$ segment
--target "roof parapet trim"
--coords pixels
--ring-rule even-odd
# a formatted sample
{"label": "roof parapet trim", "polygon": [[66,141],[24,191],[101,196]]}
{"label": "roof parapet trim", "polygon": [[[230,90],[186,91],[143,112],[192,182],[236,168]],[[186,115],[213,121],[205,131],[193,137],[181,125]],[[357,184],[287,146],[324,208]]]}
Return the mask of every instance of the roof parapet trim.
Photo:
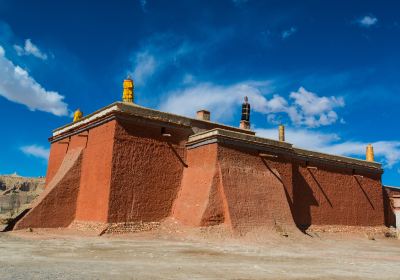
{"label": "roof parapet trim", "polygon": [[293,147],[293,145],[289,143],[255,136],[217,128],[203,132],[195,134],[189,137],[189,140],[187,144],[188,148],[194,148],[212,143],[218,143],[217,139],[226,139],[233,140],[229,143],[246,143],[246,146],[256,149],[263,147],[273,150],[278,153],[286,152],[294,157],[307,160],[308,159],[328,162],[350,166],[356,168],[365,168],[370,170],[382,172],[381,164],[376,162],[369,162],[364,160],[342,156],[328,154],[301,149]]}
{"label": "roof parapet trim", "polygon": [[225,130],[225,129],[216,128],[203,132],[199,133],[189,136],[189,140],[187,144],[189,146],[195,143],[200,142],[205,139],[208,139],[214,137],[223,137],[252,143],[257,144],[269,146],[273,146],[281,148],[291,149],[292,144],[285,142],[281,142],[276,140],[264,138],[253,135],[232,131]]}
{"label": "roof parapet trim", "polygon": [[52,136],[54,137],[64,133],[68,131],[78,127],[96,120],[105,116],[113,112],[119,111],[118,105],[114,104],[116,105],[109,106],[84,117],[80,119],[80,120],[70,124],[66,125],[55,130],[53,130],[53,132]]}
{"label": "roof parapet trim", "polygon": [[247,130],[239,129],[241,128],[226,125],[209,121],[201,120],[173,114],[152,109],[140,106],[136,104],[130,103],[119,102],[115,102],[84,117],[80,120],[74,123],[71,123],[61,127],[53,130],[53,137],[54,137],[73,129],[96,120],[105,116],[106,115],[119,112],[134,116],[155,120],[167,122],[185,126],[195,126],[200,123],[204,124],[208,127],[216,126],[224,129],[242,133],[250,135],[255,135],[255,132]]}
{"label": "roof parapet trim", "polygon": [[293,149],[296,155],[301,158],[311,158],[325,160],[333,161],[339,163],[362,166],[368,168],[382,170],[381,165],[380,163],[376,162],[370,162],[365,160],[354,158],[343,156],[335,155],[324,153],[313,151],[297,148],[294,147]]}

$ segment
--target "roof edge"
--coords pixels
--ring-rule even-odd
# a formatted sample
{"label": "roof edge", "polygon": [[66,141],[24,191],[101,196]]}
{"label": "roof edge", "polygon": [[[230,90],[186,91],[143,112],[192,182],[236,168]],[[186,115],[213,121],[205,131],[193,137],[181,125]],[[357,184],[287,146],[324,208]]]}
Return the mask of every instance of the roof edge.
{"label": "roof edge", "polygon": [[382,172],[381,164],[376,162],[369,162],[365,160],[343,156],[335,155],[302,149],[294,147],[289,143],[256,136],[239,133],[232,131],[227,131],[223,129],[216,128],[203,132],[195,134],[190,136],[187,146],[197,147],[203,145],[216,142],[210,142],[210,139],[219,138],[228,138],[240,142],[246,142],[254,145],[254,148],[261,146],[272,148],[276,148],[276,152],[282,152],[282,150],[286,150],[286,152],[290,153],[299,158],[307,158],[338,163],[339,164],[343,164],[366,168],[370,170],[378,171]]}
{"label": "roof edge", "polygon": [[215,122],[203,120],[182,116],[145,107],[132,103],[121,102],[119,101],[113,103],[98,110],[90,114],[83,117],[79,121],[67,124],[53,130],[53,136],[56,136],[75,128],[88,123],[102,117],[107,114],[112,113],[119,112],[151,119],[158,119],[162,121],[167,121],[183,125],[191,126],[195,123],[199,123],[206,124],[213,126],[217,126],[227,130],[238,132],[245,134],[251,135],[255,135],[255,131],[240,129],[242,128],[227,125]]}

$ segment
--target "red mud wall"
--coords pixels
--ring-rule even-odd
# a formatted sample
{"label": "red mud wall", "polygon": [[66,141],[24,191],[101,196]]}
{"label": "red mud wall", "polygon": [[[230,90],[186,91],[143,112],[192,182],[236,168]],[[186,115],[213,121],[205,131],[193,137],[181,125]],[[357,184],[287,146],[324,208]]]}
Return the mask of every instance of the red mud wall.
{"label": "red mud wall", "polygon": [[189,135],[193,133],[190,128],[170,126],[165,129],[172,137],[162,137],[160,123],[118,120],[90,129],[89,133],[85,132],[52,144],[47,175],[48,185],[54,180],[67,152],[82,148],[83,152],[81,170],[75,172],[75,182],[70,177],[69,186],[74,188],[80,185],[76,203],[66,212],[77,212],[73,215],[77,221],[118,222],[158,221],[172,215],[187,225],[200,226],[224,223],[238,230],[260,226],[270,227],[276,224],[290,226],[295,222],[299,228],[306,228],[311,225],[347,225],[368,226],[383,225],[385,221],[384,199],[379,173],[367,173],[356,170],[360,176],[354,176],[351,168],[314,163],[311,159],[308,164],[317,168],[306,168],[306,162],[296,159],[290,154],[273,157],[260,157],[258,150],[225,144],[212,144],[200,146],[186,151],[185,145]]}
{"label": "red mud wall", "polygon": [[290,155],[281,155],[260,157],[259,151],[225,144],[208,144],[188,150],[187,155],[187,162],[190,167],[185,170],[180,191],[174,205],[173,216],[185,224],[195,226],[201,226],[219,223],[229,224],[234,230],[245,231],[255,227],[270,227],[277,225],[284,227],[291,227],[295,223],[300,229],[305,229],[311,225],[336,225],[377,226],[384,225],[384,214],[382,190],[379,173],[370,173],[356,169],[354,176],[352,168],[332,166],[320,163],[308,162],[309,166],[315,168],[307,168],[305,161],[296,160]]}
{"label": "red mud wall", "polygon": [[283,154],[276,157],[262,157],[262,160],[266,167],[274,173],[274,170],[276,170],[280,176],[281,183],[283,184],[285,195],[291,210],[292,216],[294,216],[294,183],[292,158],[288,155],[283,155]]}
{"label": "red mud wall", "polygon": [[383,190],[384,203],[385,215],[385,222],[386,226],[391,227],[389,226],[395,227],[396,225],[396,219],[393,208],[392,203],[390,198],[394,195],[400,195],[400,189],[392,188],[388,187],[384,187]]}
{"label": "red mud wall", "polygon": [[117,222],[158,221],[170,215],[173,202],[176,197],[180,184],[185,164],[185,149],[184,145],[191,131],[183,128],[167,128],[165,132],[171,134],[171,137],[162,137],[160,124],[118,121],[115,138],[113,159],[111,191],[109,201],[109,217],[108,222]]}
{"label": "red mud wall", "polygon": [[90,129],[89,133],[82,133],[89,136],[85,137],[80,136],[82,142],[85,146],[82,162],[82,167],[80,187],[77,204],[76,217],[76,221],[84,221],[107,222],[111,176],[112,156],[116,121],[111,121],[104,124]]}
{"label": "red mud wall", "polygon": [[182,186],[174,206],[173,216],[185,224],[195,226],[203,226],[223,223],[231,227],[234,232],[247,232],[257,228],[271,229],[278,225],[286,229],[295,228],[283,185],[278,171],[273,167],[268,167],[257,152],[213,144],[209,144],[190,149],[187,156],[189,168],[185,170],[182,182]]}
{"label": "red mud wall", "polygon": [[56,173],[60,167],[65,157],[67,152],[76,148],[84,148],[86,145],[87,138],[78,136],[79,135],[74,135],[74,136],[62,139],[62,140],[55,142],[51,144],[49,159],[46,178],[46,187],[53,178]]}
{"label": "red mud wall", "polygon": [[73,220],[75,216],[76,203],[78,194],[81,167],[82,153],[82,149],[78,148],[71,150],[66,154],[62,163],[45,190],[35,202],[32,206],[32,209],[16,224],[15,229],[20,229],[29,227],[36,228],[67,227]]}
{"label": "red mud wall", "polygon": [[352,175],[352,168],[341,168],[309,162],[309,166],[318,167],[316,168],[307,168],[304,162],[295,161],[293,165],[294,183],[293,195],[294,209],[293,207],[294,218],[299,227],[306,228],[312,224],[317,225],[343,225],[366,226],[377,226],[384,225],[384,212],[383,205],[382,186],[380,182],[380,174],[357,173],[362,176]]}
{"label": "red mud wall", "polygon": [[285,187],[283,183],[282,177],[278,170],[270,166],[264,159],[260,157],[258,151],[232,147],[228,145],[220,145],[218,152],[218,158],[225,197],[227,202],[232,228],[241,231],[248,231],[258,227],[262,227],[268,229],[278,226],[288,229],[295,227],[285,191]]}
{"label": "red mud wall", "polygon": [[228,211],[226,206],[220,182],[219,171],[217,159],[217,144],[209,144],[193,149],[187,150],[187,163],[189,167],[185,169],[182,180],[181,188],[177,198],[174,203],[173,216],[186,225],[195,226],[202,226],[222,223],[229,219],[227,216]]}
{"label": "red mud wall", "polygon": [[46,187],[53,178],[60,166],[66,154],[67,150],[68,144],[65,144],[57,142],[51,144],[50,152],[47,171],[46,178]]}

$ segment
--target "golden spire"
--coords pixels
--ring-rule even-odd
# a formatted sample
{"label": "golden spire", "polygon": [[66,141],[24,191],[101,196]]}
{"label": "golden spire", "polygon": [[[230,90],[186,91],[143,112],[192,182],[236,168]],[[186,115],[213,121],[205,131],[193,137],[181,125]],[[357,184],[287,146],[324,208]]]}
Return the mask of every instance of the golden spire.
{"label": "golden spire", "polygon": [[82,118],[83,114],[80,110],[81,109],[77,109],[74,113],[73,120],[73,122],[77,122],[78,121]]}
{"label": "golden spire", "polygon": [[374,153],[373,146],[370,144],[369,143],[366,149],[366,161],[373,162],[374,162]]}
{"label": "golden spire", "polygon": [[122,95],[123,102],[129,102],[133,103],[134,99],[134,83],[132,79],[131,79],[129,75],[124,81],[123,84],[123,97]]}
{"label": "golden spire", "polygon": [[285,129],[284,125],[280,124],[282,125],[279,125],[279,141],[284,142],[285,140]]}

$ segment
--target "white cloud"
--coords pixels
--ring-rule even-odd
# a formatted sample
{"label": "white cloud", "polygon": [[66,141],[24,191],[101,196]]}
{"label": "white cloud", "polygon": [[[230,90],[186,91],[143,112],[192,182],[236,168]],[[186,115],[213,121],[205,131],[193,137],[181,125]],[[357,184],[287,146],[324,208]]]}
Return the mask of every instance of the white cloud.
{"label": "white cloud", "polygon": [[64,97],[58,93],[53,91],[48,91],[45,89],[30,76],[28,72],[6,58],[4,49],[0,46],[0,95],[13,102],[25,105],[32,111],[38,110],[51,113],[58,116],[64,116],[68,115],[68,105],[63,101]]}
{"label": "white cloud", "polygon": [[128,71],[137,85],[144,85],[156,74],[164,70],[169,66],[179,64],[179,59],[193,51],[193,45],[181,40],[170,34],[159,34],[150,38],[133,56],[133,71]]}
{"label": "white cloud", "polygon": [[290,93],[290,98],[294,99],[294,103],[301,108],[305,115],[310,115],[321,114],[327,111],[331,111],[334,107],[339,106],[344,106],[344,102],[343,98],[329,97],[318,97],[316,94],[309,91],[302,87],[300,87],[298,91]]}
{"label": "white cloud", "polygon": [[25,45],[23,47],[18,45],[14,45],[14,48],[15,50],[19,56],[26,56],[31,55],[38,58],[43,60],[47,60],[48,56],[44,53],[34,44],[32,42],[30,39],[26,39],[25,41]]}
{"label": "white cloud", "polygon": [[267,101],[265,109],[266,112],[281,112],[285,111],[288,105],[287,101],[282,97],[276,94],[272,96],[274,97],[268,101]]}
{"label": "white cloud", "polygon": [[[287,127],[285,129],[285,135],[286,141],[295,145],[295,146],[307,149],[319,150],[324,149],[327,145],[327,144],[338,140],[341,138],[335,134],[326,134],[306,129],[298,129]],[[260,136],[272,139],[278,140],[278,128],[269,129],[257,128],[255,130],[258,136]]]}
{"label": "white cloud", "polygon": [[[265,98],[260,90],[256,85],[261,85],[260,82],[255,83],[251,82],[245,82],[226,86],[217,85],[210,83],[201,83],[194,86],[182,89],[169,93],[166,102],[160,105],[160,110],[188,116],[193,116],[197,110],[204,109],[210,110],[212,114],[212,119],[222,121],[226,121],[231,119],[234,113],[233,108],[237,108],[243,101],[244,96],[248,96],[253,110],[258,112],[265,111],[268,106],[269,108],[269,101]],[[266,81],[261,84],[265,85],[270,82]]]}
{"label": "white cloud", "polygon": [[282,39],[286,39],[292,35],[297,31],[297,28],[295,27],[291,27],[290,29],[286,30],[283,31],[281,35],[282,37]]}
{"label": "white cloud", "polygon": [[271,81],[246,81],[241,83],[229,85],[217,85],[210,83],[201,83],[183,88],[169,93],[167,99],[160,107],[161,110],[189,116],[193,116],[196,111],[200,109],[207,109],[211,111],[214,119],[221,121],[226,121],[231,119],[233,115],[232,109],[241,104],[244,96],[248,96],[253,110],[260,113],[267,114],[267,120],[273,123],[277,123],[282,114],[286,114],[290,119],[292,123],[298,126],[316,127],[329,125],[334,123],[338,120],[338,116],[333,108],[345,106],[343,98],[329,97],[320,97],[313,93],[301,87],[295,92],[291,92],[289,100],[275,93],[271,98],[267,98],[267,95],[271,95]]}
{"label": "white cloud", "polygon": [[376,24],[377,24],[378,20],[377,18],[373,16],[368,15],[361,18],[357,21],[360,26],[365,27],[370,27]]}
{"label": "white cloud", "polygon": [[156,69],[156,62],[154,56],[150,54],[147,52],[141,52],[137,54],[136,53],[135,64],[136,66],[132,74],[134,78],[137,85],[141,85],[145,84],[146,80],[153,75]]}
{"label": "white cloud", "polygon": [[23,146],[20,148],[22,152],[26,154],[27,155],[37,157],[42,159],[47,160],[49,156],[49,149],[47,149],[41,146],[35,145],[30,145],[26,146]]}
{"label": "white cloud", "polygon": [[305,125],[309,127],[315,127],[327,125],[334,123],[338,120],[338,115],[333,109],[337,107],[342,107],[345,105],[344,101],[342,97],[337,98],[333,96],[329,97],[318,97],[315,93],[308,91],[304,88],[300,87],[298,91],[290,93],[290,98],[293,99],[293,105],[289,108],[288,113],[293,123],[300,125]]}
{"label": "white cloud", "polygon": [[[299,129],[287,127],[285,130],[286,141],[293,144],[297,147],[331,154],[347,156],[357,156],[363,160],[365,157],[366,147],[369,143],[361,141],[343,141],[337,134],[314,131],[306,129]],[[400,141],[379,141],[371,143],[374,149],[375,156],[382,159],[384,165],[389,168],[400,162]],[[266,129],[260,128],[255,130],[258,136],[274,139],[278,139],[278,129]]]}

